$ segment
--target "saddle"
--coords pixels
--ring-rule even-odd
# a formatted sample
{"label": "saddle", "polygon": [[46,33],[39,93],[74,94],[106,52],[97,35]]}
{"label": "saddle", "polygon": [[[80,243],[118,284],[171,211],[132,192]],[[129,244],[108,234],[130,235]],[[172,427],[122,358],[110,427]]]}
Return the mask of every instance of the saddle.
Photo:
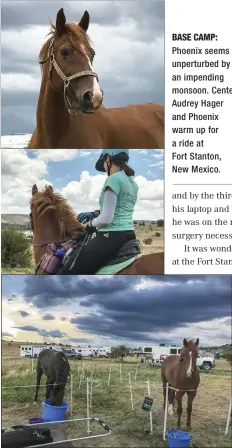
{"label": "saddle", "polygon": [[[40,266],[47,274],[57,274],[61,268],[68,260],[73,251],[77,251],[81,249],[82,242],[78,242],[75,240],[70,240],[63,243],[51,243],[47,245],[47,251],[38,264],[35,269],[35,274]],[[141,249],[139,241],[134,239],[127,242],[120,248],[118,252],[114,258],[110,259],[106,265],[107,266],[118,264],[126,261],[140,254],[141,253]]]}

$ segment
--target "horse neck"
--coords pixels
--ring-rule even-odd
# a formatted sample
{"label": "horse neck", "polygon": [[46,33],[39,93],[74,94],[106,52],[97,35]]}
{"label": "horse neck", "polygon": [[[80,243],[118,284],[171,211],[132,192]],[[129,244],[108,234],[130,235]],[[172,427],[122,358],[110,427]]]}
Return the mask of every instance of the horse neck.
{"label": "horse neck", "polygon": [[47,244],[54,242],[60,242],[63,238],[61,234],[59,223],[53,211],[50,211],[40,218],[36,223],[33,233],[33,244],[43,245],[41,246],[34,246],[34,256],[36,265],[40,261],[42,257],[46,252],[47,248]]}
{"label": "horse neck", "polygon": [[65,105],[64,101],[64,97],[63,90],[59,93],[54,91],[49,82],[48,76],[48,72],[46,68],[44,68],[38,102],[37,113],[37,126],[43,133],[46,144],[51,148],[55,146],[56,142],[60,142],[62,138],[65,129],[66,133],[68,131],[70,124],[73,120],[74,117],[69,114]]}

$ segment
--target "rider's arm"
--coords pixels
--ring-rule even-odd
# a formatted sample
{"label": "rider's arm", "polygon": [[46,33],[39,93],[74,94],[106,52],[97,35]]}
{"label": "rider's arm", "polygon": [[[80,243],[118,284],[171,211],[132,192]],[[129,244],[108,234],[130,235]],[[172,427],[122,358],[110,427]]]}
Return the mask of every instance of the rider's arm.
{"label": "rider's arm", "polygon": [[109,225],[112,221],[114,216],[117,200],[117,196],[112,190],[108,189],[107,189],[104,194],[102,212],[98,217],[93,219],[92,222],[92,226],[97,228],[101,227],[105,225]]}

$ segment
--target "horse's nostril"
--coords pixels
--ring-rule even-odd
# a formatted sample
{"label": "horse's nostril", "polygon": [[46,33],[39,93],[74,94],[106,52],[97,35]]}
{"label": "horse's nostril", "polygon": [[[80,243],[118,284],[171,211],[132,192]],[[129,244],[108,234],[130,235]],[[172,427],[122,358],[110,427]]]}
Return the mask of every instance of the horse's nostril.
{"label": "horse's nostril", "polygon": [[86,92],[85,92],[83,96],[83,100],[87,102],[88,102],[92,101],[93,95],[94,94],[90,91]]}

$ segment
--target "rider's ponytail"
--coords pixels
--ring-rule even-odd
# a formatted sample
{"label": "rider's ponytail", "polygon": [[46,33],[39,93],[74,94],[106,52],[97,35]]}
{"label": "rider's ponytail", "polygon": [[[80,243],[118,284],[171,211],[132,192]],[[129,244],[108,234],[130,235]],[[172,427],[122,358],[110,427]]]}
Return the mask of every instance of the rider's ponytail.
{"label": "rider's ponytail", "polygon": [[135,173],[133,169],[128,165],[125,164],[119,167],[124,171],[127,176],[131,176],[130,177],[135,175]]}

